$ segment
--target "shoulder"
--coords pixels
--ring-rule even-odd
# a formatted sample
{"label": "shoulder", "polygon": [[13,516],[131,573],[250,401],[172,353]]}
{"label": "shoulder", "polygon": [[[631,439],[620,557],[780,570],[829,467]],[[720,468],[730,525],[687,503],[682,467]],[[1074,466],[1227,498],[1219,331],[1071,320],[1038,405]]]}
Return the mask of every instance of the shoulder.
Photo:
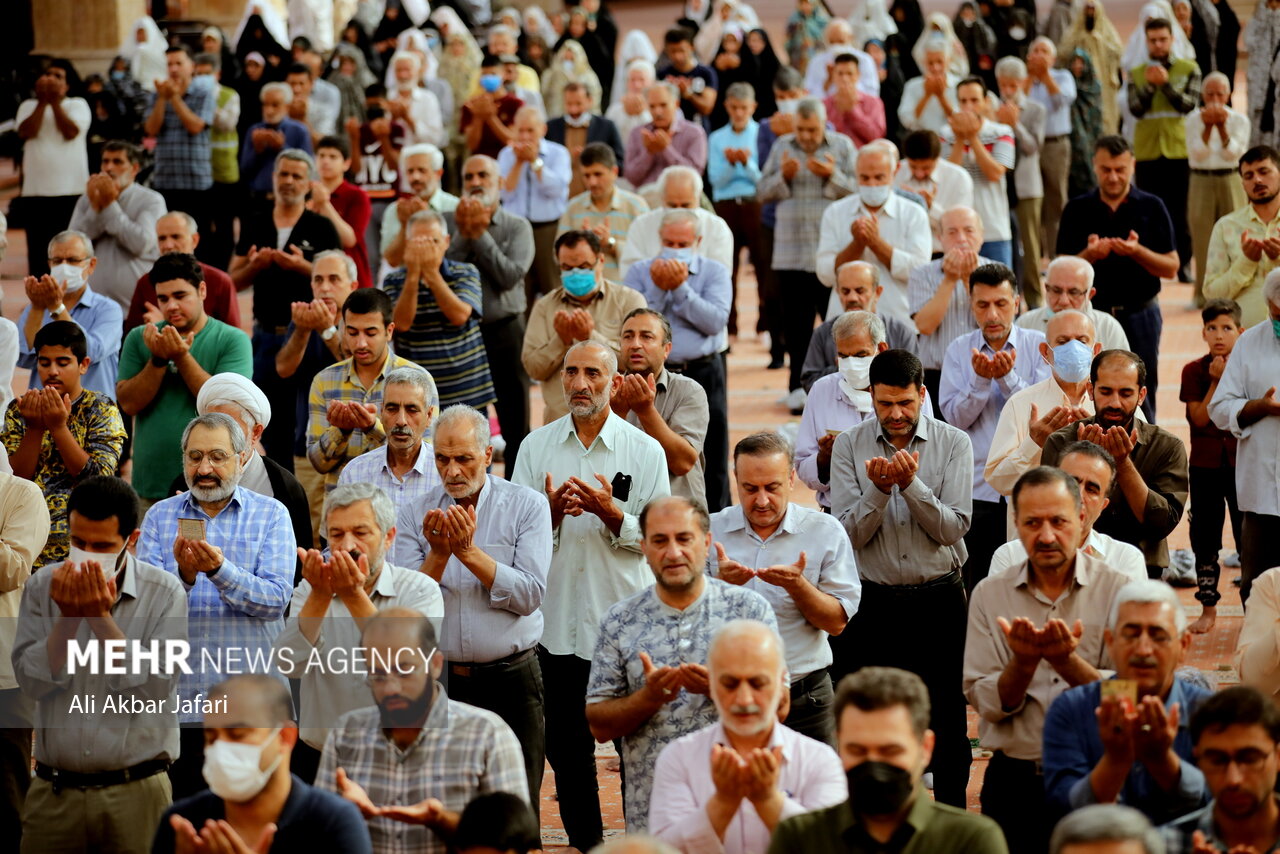
{"label": "shoulder", "polygon": [[960,834],[971,839],[975,836],[992,836],[1000,841],[999,847],[979,849],[987,854],[993,854],[997,851],[1003,852],[1007,850],[1004,844],[1003,832],[997,823],[989,817],[934,801],[932,805],[933,814],[929,826],[931,830],[937,829],[937,836],[949,836],[953,834]]}
{"label": "shoulder", "polygon": [[769,602],[760,593],[744,586],[733,585],[716,578],[708,577],[706,581],[708,585],[708,593],[715,595],[726,605],[724,616],[734,613],[758,614],[762,613],[772,617],[774,612]]}
{"label": "shoulder", "polygon": [[317,822],[329,828],[347,826],[360,829],[361,835],[367,834],[363,819],[357,807],[351,802],[336,794],[307,784],[294,775],[293,784],[296,789],[302,814],[297,817],[299,822],[314,826]]}
{"label": "shoulder", "polygon": [[1086,712],[1092,717],[1092,711],[1098,704],[1101,694],[1100,682],[1092,682],[1070,688],[1057,697],[1050,705],[1049,714],[1073,715]]}
{"label": "shoulder", "polygon": [[[809,850],[835,850],[839,847],[843,829],[851,822],[851,816],[846,802],[788,818],[777,825],[770,851],[793,851],[791,844],[805,843]],[[780,839],[790,844],[779,845]]]}
{"label": "shoulder", "polygon": [[135,559],[133,563],[136,574],[136,581],[138,585],[157,589],[167,596],[181,594],[184,599],[186,595],[176,576],[159,567]]}

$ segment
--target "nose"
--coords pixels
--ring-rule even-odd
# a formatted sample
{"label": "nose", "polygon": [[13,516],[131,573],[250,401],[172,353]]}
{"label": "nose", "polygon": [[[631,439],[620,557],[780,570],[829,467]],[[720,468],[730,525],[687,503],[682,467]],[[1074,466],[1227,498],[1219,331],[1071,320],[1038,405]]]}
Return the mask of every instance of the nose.
{"label": "nose", "polygon": [[1239,763],[1232,757],[1228,762],[1225,772],[1226,781],[1227,785],[1238,785],[1244,781],[1244,775]]}
{"label": "nose", "polygon": [[1148,632],[1143,631],[1136,640],[1134,645],[1137,652],[1144,655],[1148,655],[1154,651],[1154,645]]}
{"label": "nose", "polygon": [[743,681],[738,687],[734,693],[733,698],[733,702],[737,705],[749,705],[753,702],[753,697],[749,683]]}
{"label": "nose", "polygon": [[198,475],[204,475],[214,473],[214,467],[210,457],[206,454],[197,465],[196,470]]}

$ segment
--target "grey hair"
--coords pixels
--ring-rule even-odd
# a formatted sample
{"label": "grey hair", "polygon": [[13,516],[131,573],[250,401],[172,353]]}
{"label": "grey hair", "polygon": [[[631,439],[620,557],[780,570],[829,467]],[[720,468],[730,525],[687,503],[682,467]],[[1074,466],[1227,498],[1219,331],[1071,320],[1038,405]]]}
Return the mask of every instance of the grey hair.
{"label": "grey hair", "polygon": [[817,118],[824,127],[827,119],[827,115],[825,107],[822,101],[815,98],[807,97],[800,100],[796,109],[796,115],[805,118]]}
{"label": "grey hair", "polygon": [[271,92],[277,92],[281,94],[285,104],[291,104],[293,99],[293,92],[291,88],[287,83],[277,81],[265,84],[260,91],[259,96],[260,101],[264,99],[267,94]]}
{"label": "grey hair", "polygon": [[546,113],[541,107],[536,104],[526,104],[520,107],[515,115],[514,121],[518,121],[522,114],[533,114],[539,122],[545,125],[547,121]]}
{"label": "grey hair", "polygon": [[1168,583],[1153,579],[1128,582],[1117,592],[1113,600],[1108,618],[1107,627],[1114,631],[1117,626],[1121,606],[1128,603],[1147,604],[1161,604],[1168,605],[1173,613],[1175,626],[1179,636],[1185,633],[1187,626],[1187,618],[1178,595]]}
{"label": "grey hair", "polygon": [[223,413],[211,412],[196,416],[186,425],[181,436],[180,446],[184,457],[186,451],[190,434],[195,427],[199,426],[209,429],[225,429],[229,433],[233,452],[238,455],[243,454],[248,448],[247,438],[240,426],[233,418]]}
{"label": "grey hair", "polygon": [[656,79],[656,73],[652,62],[644,59],[637,58],[630,61],[627,66],[626,70],[629,74],[632,70],[639,69],[645,72],[650,82],[650,86]]}
{"label": "grey hair", "polygon": [[995,77],[1022,81],[1028,77],[1028,71],[1026,64],[1019,58],[1015,56],[1006,56],[997,61],[994,69]]}
{"label": "grey hair", "polygon": [[1211,81],[1217,81],[1228,87],[1229,92],[1230,91],[1231,85],[1230,79],[1222,71],[1214,71],[1205,76],[1202,82],[1202,88]]}
{"label": "grey hair", "polygon": [[297,148],[288,148],[283,150],[277,155],[273,169],[273,173],[278,172],[282,161],[289,160],[306,164],[308,168],[308,175],[311,180],[315,180],[317,173],[314,159],[308,152],[303,149]]}
{"label": "grey hair", "polygon": [[1046,273],[1046,281],[1052,280],[1055,269],[1070,268],[1084,273],[1086,289],[1092,289],[1096,273],[1092,264],[1077,255],[1061,255],[1050,261]]}
{"label": "grey hair", "polygon": [[871,283],[873,287],[879,287],[879,281],[880,277],[879,270],[876,266],[864,261],[855,260],[845,262],[836,269],[837,283],[842,272],[849,270],[860,269],[864,268],[870,271],[871,277]]}
{"label": "grey hair", "polygon": [[403,60],[407,60],[412,62],[416,72],[420,72],[422,68],[422,61],[418,54],[408,50],[400,49],[394,52],[390,60],[390,66],[393,70],[396,63]]}
{"label": "grey hair", "polygon": [[590,854],[680,854],[677,849],[652,836],[628,834],[610,839],[591,849]]}
{"label": "grey hair", "polygon": [[434,387],[433,380],[429,372],[417,365],[409,365],[396,368],[389,372],[384,379],[384,388],[393,385],[409,385],[419,390],[422,394],[425,410],[431,410]]}
{"label": "grey hair", "polygon": [[205,403],[206,409],[210,409],[213,407],[230,408],[239,413],[242,418],[249,424],[256,427],[262,424],[245,406],[234,400],[225,398],[209,399]]}
{"label": "grey hair", "polygon": [[485,43],[494,35],[499,35],[504,34],[514,39],[518,39],[518,32],[508,25],[502,24],[498,24],[491,27],[488,32],[488,38]]}
{"label": "grey hair", "polygon": [[349,280],[354,283],[358,277],[358,270],[355,262],[345,251],[338,249],[321,251],[315,255],[312,260],[313,271],[316,264],[323,259],[329,257],[340,257],[344,260]]}
{"label": "grey hair", "polygon": [[463,404],[455,404],[445,409],[437,419],[435,428],[437,433],[443,428],[456,422],[462,422],[470,427],[478,446],[482,451],[492,445],[490,424],[487,417],[473,407]]}
{"label": "grey hair", "polygon": [[650,84],[645,91],[646,99],[649,93],[655,89],[660,89],[666,92],[674,103],[678,103],[680,99],[680,93],[678,88],[673,84],[664,80]]}
{"label": "grey hair", "polygon": [[84,232],[74,229],[66,229],[55,235],[50,241],[47,248],[47,254],[52,256],[53,248],[56,246],[72,239],[77,239],[81,241],[87,259],[96,257],[92,240]]}
{"label": "grey hair", "polygon": [[1052,39],[1045,35],[1039,35],[1029,44],[1028,48],[1033,47],[1038,44],[1044,44],[1048,46],[1053,56],[1057,56],[1058,51],[1057,46]]}
{"label": "grey hair", "polygon": [[189,234],[198,234],[198,223],[192,215],[183,211],[175,210],[171,210],[163,214],[157,219],[157,223],[161,220],[170,217],[178,217],[182,219],[186,225]]}
{"label": "grey hair", "polygon": [[897,147],[892,143],[886,139],[881,138],[869,142],[859,149],[857,154],[858,160],[865,153],[874,153],[879,152],[888,155],[890,160],[891,169],[896,169],[899,158],[899,153]]}
{"label": "grey hair", "polygon": [[447,234],[448,230],[446,222],[442,214],[437,211],[430,209],[425,209],[416,212],[407,220],[405,227],[405,232],[406,236],[411,232],[414,227],[426,223],[433,223],[437,224],[443,233]]}
{"label": "grey hair", "polygon": [[323,524],[332,510],[349,507],[361,501],[369,501],[380,531],[384,535],[394,527],[396,518],[395,505],[385,491],[373,483],[365,482],[353,482],[338,485],[324,496],[321,518]]}
{"label": "grey hair", "polygon": [[723,624],[714,632],[708,647],[706,664],[709,667],[719,645],[739,638],[762,639],[769,639],[777,653],[779,672],[786,672],[785,646],[777,630],[765,623],[758,620],[741,618],[731,620]]}
{"label": "grey hair", "polygon": [[873,312],[858,310],[844,312],[834,322],[832,326],[833,341],[841,341],[861,332],[866,331],[870,338],[874,349],[886,341],[886,331],[884,321]]}
{"label": "grey hair", "polygon": [[668,182],[673,178],[684,178],[693,184],[695,196],[701,197],[703,190],[703,181],[698,171],[686,166],[671,166],[666,168],[661,172],[657,182],[659,195],[665,200],[665,195]]}
{"label": "grey hair", "polygon": [[404,162],[410,157],[420,155],[427,155],[430,160],[430,168],[434,171],[438,171],[443,168],[444,162],[443,154],[435,145],[428,143],[419,143],[402,148],[399,161]]}
{"label": "grey hair", "polygon": [[1134,841],[1142,844],[1145,854],[1165,854],[1166,848],[1160,832],[1154,828],[1145,815],[1133,807],[1117,804],[1093,804],[1071,812],[1058,823],[1052,834],[1050,842],[1050,854],[1058,854],[1069,845],[1096,842],[1115,842]]}
{"label": "grey hair", "polygon": [[603,362],[607,373],[610,378],[618,374],[617,357],[612,348],[600,342],[591,340],[578,341],[568,349],[562,363],[567,363],[569,357],[577,350],[589,348],[600,351],[603,355]]}
{"label": "grey hair", "polygon": [[1269,273],[1265,280],[1263,290],[1264,299],[1273,305],[1280,307],[1280,269],[1276,269]]}
{"label": "grey hair", "polygon": [[725,99],[733,99],[745,102],[756,100],[756,95],[754,87],[750,83],[743,81],[732,83],[726,90],[725,95]]}
{"label": "grey hair", "polygon": [[660,231],[672,225],[693,224],[696,237],[701,237],[703,232],[701,219],[693,210],[685,209],[671,209],[664,213],[660,222]]}

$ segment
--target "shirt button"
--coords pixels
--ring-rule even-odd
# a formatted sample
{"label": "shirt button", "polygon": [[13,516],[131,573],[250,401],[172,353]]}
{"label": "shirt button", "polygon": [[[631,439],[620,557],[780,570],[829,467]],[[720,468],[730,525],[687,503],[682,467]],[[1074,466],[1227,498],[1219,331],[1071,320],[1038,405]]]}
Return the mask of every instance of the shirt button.
{"label": "shirt button", "polygon": [[900,557],[904,560],[906,560],[908,559],[908,555],[904,554]]}

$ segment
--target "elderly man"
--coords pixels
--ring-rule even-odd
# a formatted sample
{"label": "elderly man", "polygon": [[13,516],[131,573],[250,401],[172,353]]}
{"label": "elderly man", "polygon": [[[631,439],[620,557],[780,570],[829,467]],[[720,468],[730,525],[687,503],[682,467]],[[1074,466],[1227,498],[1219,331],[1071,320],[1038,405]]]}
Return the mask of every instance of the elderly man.
{"label": "elderly man", "polygon": [[393,852],[403,847],[428,854],[444,854],[466,804],[479,794],[500,791],[526,799],[528,792],[516,737],[495,713],[452,699],[437,680],[442,676],[443,664],[433,623],[420,613],[403,607],[388,607],[364,622],[359,649],[369,663],[367,683],[374,703],[347,713],[330,729],[317,777],[317,787],[338,794],[358,806],[366,819],[375,853]]}
{"label": "elderly man", "polygon": [[101,173],[91,176],[71,218],[69,228],[83,232],[96,243],[101,293],[116,302],[124,310],[128,309],[134,284],[158,257],[155,228],[157,219],[165,212],[165,200],[158,192],[134,183],[142,164],[142,150],[125,140],[111,140],[102,147]]}
{"label": "elderly man", "polygon": [[211,376],[229,371],[249,377],[252,369],[252,352],[248,335],[206,315],[203,305],[207,293],[200,264],[192,255],[173,253],[161,256],[149,273],[157,294],[157,303],[164,320],[134,328],[125,338],[115,396],[122,414],[135,417],[132,482],[146,507],[172,494],[168,489],[175,476],[183,471],[177,439],[187,423],[196,415],[197,396]]}
{"label": "elderly man", "polygon": [[[1010,396],[1000,411],[984,466],[984,477],[986,484],[1003,496],[1010,495],[1014,485],[1023,473],[1039,465],[1041,449],[1049,436],[1058,429],[1094,414],[1092,400],[1089,396],[1089,369],[1093,359],[1103,348],[1095,339],[1094,327],[1088,316],[1074,309],[1068,309],[1054,314],[1046,329],[1045,340],[1038,345],[1038,355],[1051,367],[1051,376]],[[1014,535],[1014,527],[1010,525],[1010,536]]]}
{"label": "elderly man", "polygon": [[941,157],[941,143],[937,134],[930,130],[916,130],[908,134],[903,142],[903,160],[898,167],[894,180],[895,188],[910,191],[923,198],[928,209],[933,238],[932,252],[939,253],[943,252],[941,220],[946,211],[958,206],[973,207],[973,181],[965,169]]}
{"label": "elderly man", "polygon": [[[1045,193],[1041,167],[1041,153],[1046,137],[1046,106],[1032,96],[1026,88],[1033,85],[1025,63],[1016,56],[1005,56],[996,63],[995,72],[1000,102],[994,118],[1012,128],[1016,152],[1013,180],[1017,201],[1015,212],[1022,247],[1021,289],[1029,306],[1037,307],[1043,303],[1040,274],[1042,212]],[[1066,163],[1060,168],[1064,195],[1067,169],[1070,162],[1069,134],[1070,116],[1067,110],[1068,136],[1059,141],[1066,143]],[[1059,215],[1063,201],[1059,197],[1057,210]],[[1059,72],[1072,79],[1070,72]]]}
{"label": "elderly man", "polygon": [[381,219],[379,248],[384,261],[393,268],[403,264],[404,238],[403,229],[409,218],[417,211],[431,209],[444,214],[455,210],[459,203],[459,198],[443,190],[441,183],[444,166],[444,156],[438,148],[428,142],[404,147],[399,153],[399,167],[409,188],[409,194],[386,206]]}
{"label": "elderly man", "polygon": [[[226,272],[201,261],[206,289],[205,310],[208,315],[238,329],[241,322],[238,296],[233,282]],[[197,222],[191,215],[181,211],[172,211],[162,214],[155,222],[155,236],[160,255],[175,253],[194,255],[200,240]],[[124,321],[125,335],[134,327],[159,319],[160,314],[155,304],[158,297],[150,279],[149,265],[133,286]]]}
{"label": "elderly man", "polygon": [[700,218],[689,210],[665,211],[660,232],[663,248],[656,258],[633,265],[624,283],[641,293],[650,308],[662,314],[672,324],[673,338],[667,369],[694,379],[706,392],[710,412],[705,443],[707,504],[712,513],[729,504],[727,469],[728,445],[727,390],[724,350],[728,348],[727,323],[732,293],[729,270],[718,262],[697,254],[703,231]]}
{"label": "elderly man", "polygon": [[1122,802],[1138,809],[1158,825],[1206,804],[1205,776],[1193,763],[1193,744],[1187,727],[1179,725],[1209,695],[1206,690],[1175,676],[1191,640],[1184,609],[1175,590],[1159,580],[1133,581],[1121,588],[1111,604],[1104,640],[1119,683],[1104,693],[1098,681],[1072,687],[1051,703],[1045,719],[1042,760],[1046,795],[1054,808],[1071,811],[1092,803]]}
{"label": "elderly man", "polygon": [[622,739],[623,772],[628,780],[623,802],[628,832],[645,832],[657,758],[664,748],[677,738],[713,724],[716,709],[708,696],[712,690],[706,662],[714,633],[733,619],[758,620],[776,632],[777,622],[770,604],[759,593],[705,576],[706,560],[712,539],[709,519],[701,506],[681,497],[660,497],[648,503],[641,514],[643,552],[657,583],[612,605],[603,620],[592,662],[586,712],[592,735],[600,742]]}
{"label": "elderly man", "polygon": [[453,699],[493,711],[503,719],[520,741],[531,804],[537,805],[545,766],[544,701],[541,670],[535,649],[543,630],[542,604],[554,547],[550,511],[542,493],[487,474],[493,454],[488,420],[476,410],[458,405],[445,410],[436,422],[434,460],[441,484],[400,506],[394,555],[399,564],[418,570],[439,583],[445,600],[439,647],[445,657],[448,686]]}
{"label": "elderly man", "polygon": [[883,319],[868,311],[854,310],[838,316],[832,326],[835,371],[820,378],[809,391],[796,440],[796,471],[801,480],[814,489],[820,507],[829,512],[831,455],[836,437],[872,415],[873,407],[869,384],[869,366],[875,356],[889,348]]}
{"label": "elderly man", "polygon": [[[1280,240],[1276,236],[1280,206],[1280,153],[1267,145],[1249,148],[1239,159],[1238,171],[1248,202],[1223,215],[1214,223],[1208,245],[1203,284],[1203,298],[1233,298],[1241,307],[1245,327],[1256,325],[1268,318],[1267,300],[1263,297],[1263,285],[1280,258]],[[1194,235],[1199,241],[1204,239],[1198,227]],[[1197,209],[1193,214],[1198,220],[1199,213]]]}
{"label": "elderly man", "polygon": [[445,252],[446,260],[472,265],[479,274],[481,297],[479,327],[488,364],[498,369],[491,372],[496,401],[495,408],[505,446],[504,459],[508,471],[514,466],[521,443],[530,430],[529,377],[520,362],[529,303],[524,284],[535,259],[535,237],[528,221],[503,207],[499,190],[500,168],[495,160],[478,154],[465,161],[462,173],[464,196],[453,212],[444,215],[450,235]]}
{"label": "elderly man", "polygon": [[407,144],[429,144],[442,148],[448,145],[449,126],[444,120],[440,102],[435,93],[421,84],[422,77],[421,56],[413,51],[399,50],[392,55],[391,61],[394,89],[387,102],[389,116],[405,127]]}
{"label": "elderly man", "polygon": [[298,547],[303,579],[293,591],[286,628],[275,638],[273,649],[283,675],[300,679],[300,740],[291,757],[291,769],[307,783],[313,783],[330,726],[342,715],[367,704],[363,674],[308,666],[311,656],[333,651],[348,652],[360,647],[360,629],[377,611],[390,606],[412,609],[438,622],[443,615],[443,600],[438,582],[413,568],[403,568],[392,563],[390,552],[396,537],[396,503],[373,483],[344,483],[325,496],[322,513],[326,552]]}
{"label": "elderly man", "polygon": [[969,557],[963,571],[966,590],[971,590],[987,573],[991,555],[1005,540],[1006,501],[985,481],[985,467],[991,443],[1006,401],[1019,392],[1051,377],[1051,370],[1040,352],[1045,343],[1045,335],[1013,324],[1020,303],[1012,270],[1000,263],[980,266],[971,274],[968,298],[977,329],[958,337],[947,347],[941,376],[940,407],[947,422],[970,434],[974,462],[972,523],[964,539]]}
{"label": "elderly man", "polygon": [[558,236],[555,243],[561,286],[534,303],[523,342],[521,362],[530,377],[542,383],[543,422],[548,423],[567,414],[568,405],[560,387],[560,372],[564,357],[570,347],[580,341],[593,340],[613,348],[616,356],[620,355],[619,343],[623,321],[631,312],[646,305],[645,297],[637,291],[605,278],[606,252],[595,230],[569,230]]}
{"label": "elderly man", "polygon": [[[286,568],[295,560],[295,542],[285,505],[241,486],[248,443],[241,429],[229,415],[211,413],[195,417],[181,434],[181,459],[189,491],[156,502],[144,518],[136,552],[138,559],[177,575],[186,594],[191,652],[195,659],[221,661],[220,652],[232,647],[246,656],[267,654],[281,629],[293,582]],[[180,797],[199,791],[202,733],[195,729],[182,729],[182,755],[169,771],[175,794]],[[214,696],[210,691],[222,668],[207,665],[179,676],[178,693],[182,697]],[[193,704],[178,716],[182,724],[200,720],[199,707]]]}
{"label": "elderly man", "polygon": [[[865,311],[879,316],[885,330],[885,337],[890,349],[915,350],[917,334],[914,328],[895,317],[878,315],[878,303],[884,291],[884,285],[880,283],[880,270],[874,265],[864,261],[847,261],[837,269],[834,293],[839,300],[842,312]],[[837,349],[832,330],[839,316],[823,321],[813,332],[803,366],[802,383],[807,394],[817,380],[837,370]]]}
{"label": "elderly man", "polygon": [[535,250],[533,263],[525,280],[526,293],[529,301],[552,290],[558,281],[553,244],[560,219],[567,207],[572,170],[571,157],[566,146],[546,140],[546,117],[538,107],[524,106],[515,115],[513,140],[498,154],[498,172],[501,177],[500,196],[505,210],[530,222]]}
{"label": "elderly man", "polygon": [[835,82],[833,78],[835,60],[839,55],[852,54],[857,62],[859,71],[858,88],[870,96],[880,96],[880,82],[875,61],[872,57],[859,48],[854,27],[850,20],[834,17],[824,27],[822,44],[826,49],[810,57],[803,81],[804,89],[821,98],[832,93],[835,88]]}
{"label": "elderly man", "polygon": [[706,133],[698,123],[689,121],[680,111],[680,91],[671,82],[657,82],[645,91],[651,122],[634,128],[627,140],[624,161],[624,176],[637,190],[657,180],[666,168],[677,165],[689,167],[699,173],[706,167],[708,146]]}
{"label": "elderly man", "polygon": [[835,704],[838,751],[845,767],[849,791],[848,801],[786,820],[774,832],[768,854],[786,854],[790,852],[838,850],[840,846],[869,850],[893,850],[907,837],[910,848],[942,854],[1007,854],[1008,848],[998,825],[990,819],[931,799],[921,780],[934,752],[936,737],[930,726],[931,699],[923,681],[913,673],[889,667],[867,667],[839,683]]}
{"label": "elderly man", "polygon": [[1077,480],[1062,470],[1041,466],[1026,471],[1014,485],[1013,502],[1019,540],[1028,557],[1004,574],[980,581],[971,597],[965,651],[964,690],[978,714],[982,744],[993,751],[981,791],[982,812],[999,822],[1013,851],[1044,852],[1055,816],[1047,807],[1040,764],[1045,714],[1055,698],[1071,687],[1099,680],[1101,669],[1109,665],[1103,642],[1103,627],[1094,619],[1107,611],[1128,578],[1081,549],[1086,513]]}
{"label": "elderly man", "polygon": [[720,721],[675,740],[660,752],[654,770],[653,792],[648,811],[650,832],[684,850],[700,850],[702,846],[732,854],[763,851],[772,832],[782,820],[816,809],[832,806],[847,797],[847,785],[839,759],[829,744],[816,741],[778,722],[777,710],[786,679],[787,668],[782,639],[764,624],[743,620],[726,623],[713,635],[707,657],[709,693]]}
{"label": "elderly man", "polygon": [[763,595],[773,608],[785,643],[785,659],[790,682],[790,712],[787,719],[789,728],[825,743],[832,744],[833,726],[831,711],[833,693],[829,670],[833,654],[827,638],[841,634],[858,607],[862,589],[848,538],[838,522],[825,513],[798,505],[790,499],[795,483],[795,462],[790,444],[778,433],[756,433],[741,440],[734,448],[734,471],[740,505],[720,511],[711,518],[716,554],[715,576],[725,582],[748,587]]}
{"label": "elderly man", "polygon": [[686,166],[672,166],[663,170],[658,180],[658,192],[662,206],[635,217],[627,233],[626,242],[619,258],[619,281],[623,280],[633,264],[655,257],[663,247],[659,233],[663,217],[672,209],[691,210],[702,221],[705,238],[698,248],[698,254],[721,263],[728,269],[732,269],[734,237],[724,219],[700,207],[703,196],[703,183],[699,171]]}
{"label": "elderly man", "polygon": [[956,88],[960,80],[951,70],[952,46],[940,34],[932,34],[925,44],[923,52],[924,64],[920,69],[921,75],[905,82],[898,108],[898,117],[901,127],[910,131],[926,129],[940,135],[948,125],[948,120],[958,109],[956,98]]}
{"label": "elderly man", "polygon": [[212,185],[211,144],[211,127],[216,107],[216,93],[211,86],[193,85],[194,67],[191,51],[181,44],[166,48],[167,79],[155,81],[155,90],[148,95],[148,113],[143,123],[145,136],[157,138],[154,150],[155,164],[150,185],[163,196],[169,209],[191,211],[203,225],[208,223],[204,194]]}
{"label": "elderly man", "polygon": [[1057,241],[1058,222],[1068,197],[1068,181],[1071,159],[1072,108],[1077,96],[1075,78],[1069,69],[1058,67],[1058,49],[1053,39],[1042,35],[1032,40],[1026,55],[1026,76],[1022,86],[1028,98],[1043,107],[1045,114],[1042,143],[1039,149],[1038,167],[1043,181],[1043,204],[1039,234],[1044,237],[1038,244],[1051,252]]}
{"label": "elderly man", "polygon": [[979,77],[969,77],[957,83],[955,88],[958,110],[949,116],[947,126],[938,131],[947,159],[967,170],[974,183],[974,206],[985,226],[985,242],[980,250],[985,256],[1010,266],[1013,258],[1006,173],[1014,169],[1017,150],[1013,128],[1007,124],[987,118],[988,94],[986,83]]}
{"label": "elderly man", "polygon": [[262,121],[250,126],[243,139],[239,165],[243,183],[257,200],[267,200],[273,188],[272,173],[276,159],[282,151],[295,149],[313,153],[313,144],[307,125],[288,116],[294,96],[292,89],[285,82],[271,82],[262,87],[260,94]]}
{"label": "elderly man", "polygon": [[[954,689],[962,677],[966,595],[959,570],[967,557],[962,538],[970,525],[973,481],[973,451],[967,435],[959,429],[922,415],[924,400],[923,370],[917,357],[903,350],[887,350],[874,358],[868,371],[875,418],[868,418],[835,439],[831,467],[831,509],[850,534],[864,588],[859,612],[834,646],[833,681],[867,663],[900,665],[917,673],[931,686],[931,728],[942,739],[934,763],[935,797],[943,803],[963,805],[971,757],[962,695]],[[928,634],[902,634],[896,627],[920,620],[932,627]],[[889,635],[899,639],[894,645],[882,642]]]}
{"label": "elderly man", "polygon": [[762,203],[776,202],[772,264],[773,275],[791,291],[785,303],[784,332],[790,364],[788,407],[798,411],[803,403],[800,376],[815,317],[825,317],[829,292],[816,273],[815,258],[820,249],[818,238],[820,224],[833,202],[855,191],[855,147],[846,135],[826,131],[826,110],[818,99],[804,99],[797,105],[794,133],[781,136],[773,146],[761,174],[757,194]]}
{"label": "elderly man", "polygon": [[1107,854],[1121,850],[1127,854],[1168,854],[1161,840],[1161,834],[1144,814],[1133,808],[1118,804],[1093,804],[1070,813],[1059,821],[1050,839],[1049,854]]}
{"label": "elderly man", "polygon": [[666,361],[671,352],[673,336],[672,327],[662,313],[642,306],[631,311],[624,320],[620,336],[624,362],[624,383],[610,401],[613,411],[658,441],[663,446],[670,482],[671,494],[705,502],[705,458],[703,451],[709,423],[709,406],[706,390],[692,378],[666,370]]}
{"label": "elderly man", "polygon": [[1144,362],[1130,351],[1104,351],[1092,360],[1090,371],[1090,391],[1096,414],[1058,429],[1045,440],[1040,458],[1044,465],[1056,465],[1066,445],[1078,440],[1092,441],[1104,447],[1114,458],[1117,466],[1116,484],[1121,492],[1099,519],[1098,529],[1143,550],[1151,578],[1160,578],[1169,561],[1166,539],[1182,517],[1188,493],[1188,457],[1183,441],[1159,426],[1136,419],[1136,411],[1148,393]]}
{"label": "elderly man", "polygon": [[563,114],[549,119],[546,139],[566,147],[571,155],[573,174],[570,184],[570,194],[575,197],[587,190],[582,171],[585,164],[580,163],[580,156],[588,145],[603,144],[614,154],[616,163],[624,160],[624,143],[614,122],[600,114],[603,109],[600,105],[594,104],[592,94],[584,82],[572,81],[563,86]]}
{"label": "elderly man", "polygon": [[581,178],[586,190],[570,199],[558,226],[557,236],[576,229],[593,231],[601,242],[605,258],[604,275],[616,281],[621,279],[620,259],[625,249],[629,230],[635,219],[649,211],[649,205],[642,197],[617,186],[619,160],[610,147],[602,143],[589,143],[576,158],[581,170]]}
{"label": "elderly man", "polygon": [[1018,325],[1047,333],[1048,323],[1056,314],[1069,310],[1081,311],[1088,317],[1094,328],[1097,342],[1105,349],[1129,349],[1129,342],[1124,330],[1112,314],[1093,308],[1091,301],[1096,291],[1094,286],[1095,270],[1089,262],[1075,255],[1060,255],[1048,264],[1044,287],[1045,305],[1025,312],[1017,318]]}
{"label": "elderly man", "polygon": [[[68,666],[68,648],[72,642],[96,651],[102,641],[165,646],[187,639],[185,597],[176,577],[129,552],[138,539],[138,501],[130,485],[115,477],[94,476],[79,482],[67,500],[73,549],[71,559],[33,574],[24,585],[11,660],[19,687],[36,702],[36,776],[26,797],[20,848],[10,849],[31,852],[82,850],[145,851],[171,797],[163,771],[178,755],[176,671],[160,669],[113,677],[83,666]],[[95,695],[118,699],[123,706],[85,709]],[[127,711],[131,703],[144,707],[151,702],[155,711]],[[120,803],[129,803],[129,819],[120,814]]]}
{"label": "elderly man", "polygon": [[570,413],[530,434],[511,479],[518,484],[544,491],[550,504],[552,531],[558,535],[542,611],[546,622],[538,650],[547,696],[546,754],[555,772],[562,817],[572,846],[584,852],[599,842],[603,833],[592,744],[585,712],[585,698],[601,622],[611,605],[645,588],[638,515],[652,497],[670,494],[662,445],[611,412],[609,401],[623,384],[611,346],[591,340],[572,344],[565,356],[561,382]]}
{"label": "elderly man", "polygon": [[434,382],[430,374],[417,365],[393,369],[385,378],[380,417],[386,436],[385,446],[371,450],[351,460],[339,474],[339,484],[373,483],[391,499],[394,506],[403,507],[440,484],[435,468],[433,447],[427,436],[432,427]]}
{"label": "elderly man", "polygon": [[1243,582],[1241,589],[1242,600],[1247,600],[1252,581],[1269,568],[1280,564],[1280,550],[1272,533],[1280,523],[1280,495],[1276,487],[1280,480],[1280,406],[1274,390],[1280,383],[1280,335],[1274,332],[1280,324],[1280,272],[1267,276],[1263,291],[1271,322],[1257,324],[1243,333],[1237,341],[1209,408],[1209,414],[1218,428],[1229,432],[1237,438],[1236,475],[1237,505],[1243,518],[1240,551]]}
{"label": "elderly man", "polygon": [[120,347],[119,332],[123,314],[116,302],[93,291],[88,282],[98,267],[91,239],[82,232],[67,230],[56,235],[46,248],[50,273],[37,278],[30,276],[25,277],[24,286],[29,304],[22,310],[17,323],[20,334],[17,365],[32,370],[30,388],[42,388],[36,366],[37,354],[34,348],[35,337],[41,328],[54,321],[70,321],[82,328],[88,343],[89,369],[84,376],[83,387],[114,399],[114,388],[118,375]]}

